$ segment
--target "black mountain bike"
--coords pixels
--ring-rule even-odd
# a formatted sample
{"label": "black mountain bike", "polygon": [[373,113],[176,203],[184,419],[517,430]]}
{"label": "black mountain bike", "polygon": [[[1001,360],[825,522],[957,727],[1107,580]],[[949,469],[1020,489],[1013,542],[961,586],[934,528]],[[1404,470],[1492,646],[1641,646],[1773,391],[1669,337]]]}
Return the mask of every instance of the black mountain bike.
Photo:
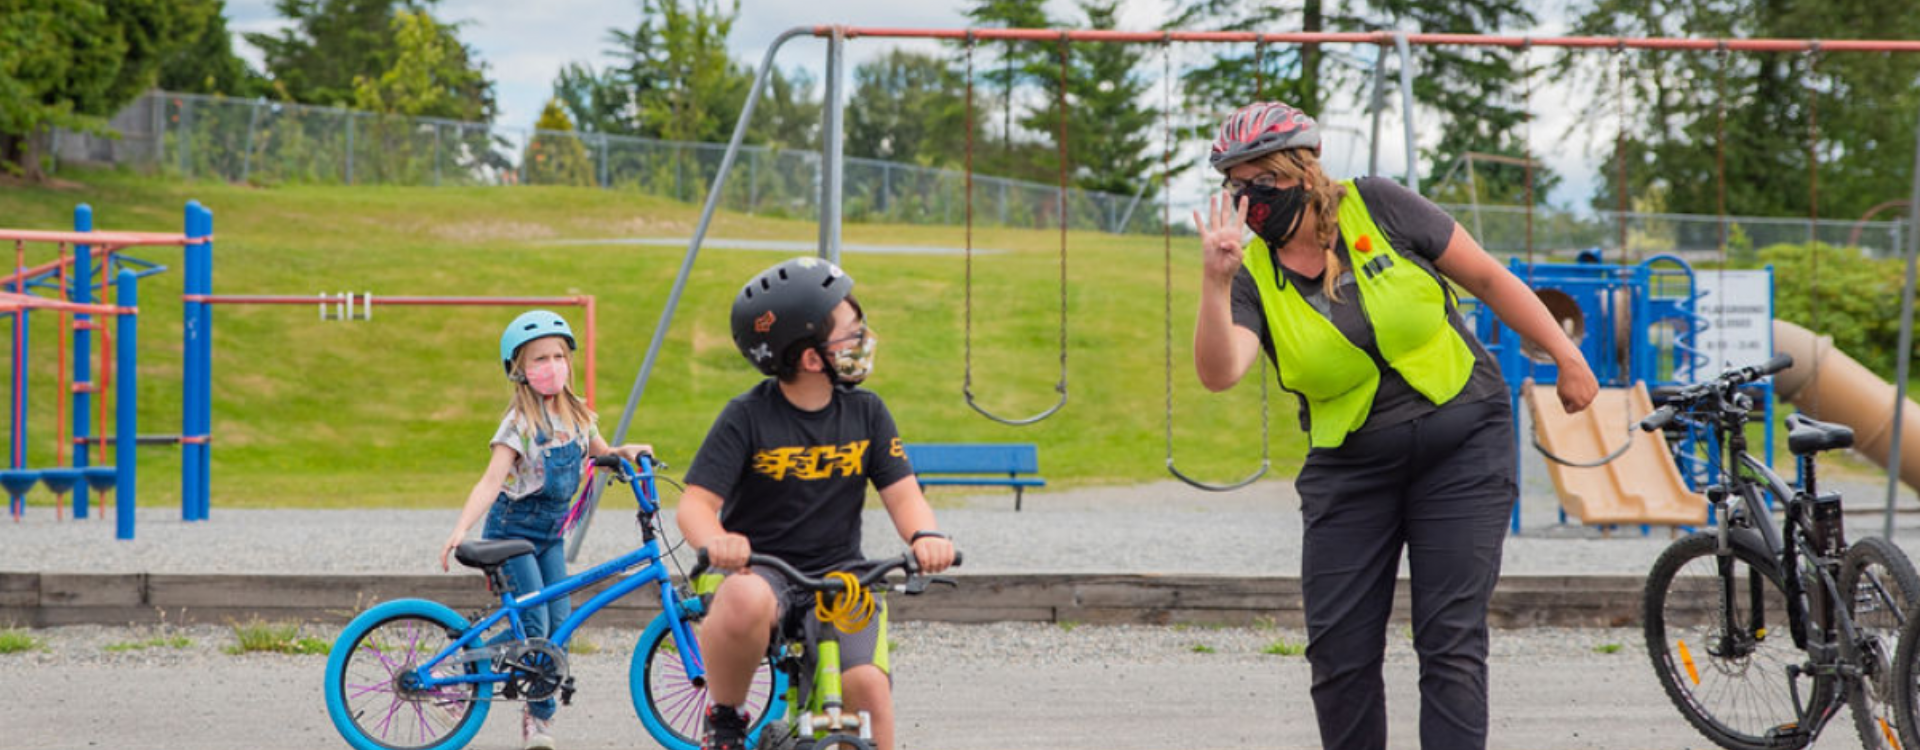
{"label": "black mountain bike", "polygon": [[1719,453],[1718,482],[1705,490],[1717,520],[1712,528],[1677,540],[1656,561],[1645,588],[1644,623],[1647,647],[1662,687],[1688,721],[1712,741],[1728,749],[1808,747],[1843,706],[1850,708],[1857,731],[1868,748],[1898,748],[1912,707],[1897,717],[1893,660],[1920,577],[1904,553],[1885,539],[1870,536],[1850,545],[1845,536],[1840,493],[1816,490],[1816,454],[1853,445],[1852,429],[1794,414],[1787,417],[1788,443],[1805,485],[1796,489],[1748,451],[1744,426],[1753,420],[1753,400],[1741,387],[1791,366],[1791,358],[1781,354],[1765,364],[1726,371],[1713,381],[1684,387],[1639,425],[1650,432],[1677,420],[1697,429],[1711,453]]}

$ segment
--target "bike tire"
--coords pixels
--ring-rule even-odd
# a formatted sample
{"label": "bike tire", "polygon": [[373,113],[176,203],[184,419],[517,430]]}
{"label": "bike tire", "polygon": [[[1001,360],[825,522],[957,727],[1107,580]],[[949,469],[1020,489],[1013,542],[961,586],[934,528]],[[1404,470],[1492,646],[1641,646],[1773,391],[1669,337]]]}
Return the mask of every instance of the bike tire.
{"label": "bike tire", "polygon": [[[629,681],[632,701],[637,714],[652,737],[668,750],[699,750],[704,732],[704,714],[711,703],[706,687],[693,685],[687,677],[667,614],[663,612],[655,617],[639,640],[630,665]],[[746,707],[751,720],[747,746],[754,747],[771,719],[780,719],[785,717],[786,676],[763,660],[751,684]]]}
{"label": "bike tire", "polygon": [[[486,683],[441,689],[425,695],[400,690],[393,683],[402,674],[438,652],[469,626],[465,619],[450,608],[431,601],[408,599],[383,603],[354,618],[336,640],[328,658],[324,690],[327,709],[334,727],[350,745],[359,750],[458,750],[469,744],[489,713],[493,684]],[[466,670],[473,673],[475,665],[467,664]]]}
{"label": "bike tire", "polygon": [[1841,588],[1862,642],[1843,644],[1843,657],[1862,668],[1862,678],[1848,697],[1850,709],[1865,749],[1886,750],[1910,746],[1900,739],[1908,723],[1901,720],[1894,706],[1901,694],[1894,676],[1893,660],[1916,596],[1920,596],[1920,576],[1907,556],[1897,547],[1884,538],[1869,536],[1855,542],[1845,555]]}
{"label": "bike tire", "polygon": [[[1757,750],[1786,747],[1769,731],[1798,725],[1809,706],[1826,706],[1832,698],[1832,678],[1807,674],[1789,677],[1788,666],[1803,664],[1805,656],[1787,636],[1789,629],[1783,582],[1777,565],[1765,554],[1738,543],[1732,546],[1737,591],[1734,597],[1737,654],[1717,655],[1713,650],[1725,647],[1730,624],[1721,621],[1721,586],[1714,533],[1701,532],[1687,536],[1666,548],[1650,572],[1643,600],[1643,618],[1647,648],[1657,676],[1669,698],[1691,725],[1713,742],[1729,750]],[[1766,618],[1756,622],[1752,610],[1753,581],[1760,581]]]}

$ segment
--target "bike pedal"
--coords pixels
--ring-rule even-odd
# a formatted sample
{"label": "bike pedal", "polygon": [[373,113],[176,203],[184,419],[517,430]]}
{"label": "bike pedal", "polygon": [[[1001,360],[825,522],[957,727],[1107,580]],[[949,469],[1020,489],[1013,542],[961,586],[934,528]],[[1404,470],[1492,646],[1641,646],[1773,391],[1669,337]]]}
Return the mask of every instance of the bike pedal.
{"label": "bike pedal", "polygon": [[559,699],[561,704],[570,706],[572,698],[575,692],[574,678],[570,676],[565,679],[559,691]]}

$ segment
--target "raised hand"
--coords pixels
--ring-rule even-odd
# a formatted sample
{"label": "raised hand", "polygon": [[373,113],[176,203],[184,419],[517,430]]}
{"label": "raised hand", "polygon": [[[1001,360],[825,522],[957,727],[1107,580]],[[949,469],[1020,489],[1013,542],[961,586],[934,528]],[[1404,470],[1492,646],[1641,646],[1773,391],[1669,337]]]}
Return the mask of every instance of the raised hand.
{"label": "raised hand", "polygon": [[1242,265],[1242,239],[1248,207],[1247,199],[1242,197],[1236,202],[1228,194],[1218,193],[1209,197],[1209,211],[1204,223],[1200,212],[1195,211],[1193,217],[1196,226],[1199,230],[1203,253],[1205,274],[1215,281],[1230,281]]}

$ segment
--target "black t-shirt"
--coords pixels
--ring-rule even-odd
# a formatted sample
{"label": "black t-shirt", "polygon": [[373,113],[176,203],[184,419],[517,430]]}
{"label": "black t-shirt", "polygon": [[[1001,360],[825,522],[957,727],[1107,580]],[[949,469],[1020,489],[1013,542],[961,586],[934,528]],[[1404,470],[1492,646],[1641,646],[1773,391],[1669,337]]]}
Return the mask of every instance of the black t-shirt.
{"label": "black t-shirt", "polygon": [[[1325,297],[1321,276],[1309,277],[1291,271],[1274,259],[1274,267],[1301,292],[1304,299],[1333,323],[1349,341],[1372,357],[1381,370],[1381,379],[1370,412],[1358,431],[1364,432],[1422,416],[1438,408],[1385,363],[1363,311],[1345,239],[1337,238],[1335,250],[1343,265],[1339,303]],[[1433,203],[1388,178],[1363,177],[1353,183],[1373,219],[1397,252],[1439,279],[1434,263],[1445,251],[1455,225],[1454,219]],[[1455,402],[1466,403],[1506,397],[1506,386],[1497,365],[1455,309],[1449,312],[1449,321],[1465,340],[1476,358],[1470,378]],[[1251,274],[1244,266],[1236,273],[1232,293],[1232,322],[1257,334],[1271,361],[1274,351],[1258,289]],[[1298,416],[1303,430],[1309,429],[1309,415],[1303,398]]]}
{"label": "black t-shirt", "polygon": [[769,378],[729,402],[717,418],[691,464],[686,480],[724,498],[720,521],[727,531],[746,536],[755,552],[779,557],[812,576],[861,560],[861,514],[868,482],[878,490],[912,476],[894,421],[878,394],[859,388],[836,388],[829,405],[817,412],[804,411],[790,404],[773,378]]}

